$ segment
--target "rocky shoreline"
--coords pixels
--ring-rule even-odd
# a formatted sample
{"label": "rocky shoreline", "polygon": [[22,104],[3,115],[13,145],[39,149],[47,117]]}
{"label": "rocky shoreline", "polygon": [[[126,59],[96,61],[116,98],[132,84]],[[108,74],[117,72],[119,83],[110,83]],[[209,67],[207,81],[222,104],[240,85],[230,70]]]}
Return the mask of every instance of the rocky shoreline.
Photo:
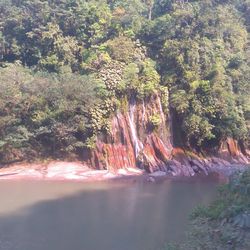
{"label": "rocky shoreline", "polygon": [[190,177],[199,174],[207,175],[211,173],[215,173],[223,177],[227,177],[237,171],[243,171],[249,168],[249,164],[237,163],[230,163],[223,160],[224,164],[215,161],[210,159],[207,163],[207,165],[199,168],[195,165],[191,166],[184,166],[180,164],[179,168],[175,172],[171,171],[168,172],[164,171],[156,171],[152,173],[148,173],[144,170],[133,168],[128,168],[118,169],[117,171],[101,170],[94,170],[89,168],[88,166],[81,162],[52,161],[45,163],[23,163],[6,166],[0,169],[0,180],[36,180],[71,181],[82,181],[86,182],[123,179],[134,179],[132,180],[142,179],[146,181],[153,182],[162,179],[184,177]]}
{"label": "rocky shoreline", "polygon": [[52,161],[48,163],[23,163],[11,165],[5,167],[0,170],[0,180],[18,180],[22,179],[29,180],[62,180],[93,181],[98,181],[102,180],[111,179],[124,176],[135,176],[142,175],[144,172],[140,170],[131,168],[126,170],[125,169],[121,169],[115,173],[113,173],[107,170],[95,170],[91,169],[84,164],[80,162]]}

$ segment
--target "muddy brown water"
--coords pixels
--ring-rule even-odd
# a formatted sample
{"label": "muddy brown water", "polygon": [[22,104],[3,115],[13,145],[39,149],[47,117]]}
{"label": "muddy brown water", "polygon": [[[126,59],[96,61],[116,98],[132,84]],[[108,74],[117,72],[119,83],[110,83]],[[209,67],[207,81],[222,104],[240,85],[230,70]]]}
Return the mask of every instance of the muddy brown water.
{"label": "muddy brown water", "polygon": [[214,199],[217,188],[220,182],[214,175],[206,177],[196,177],[184,179],[175,179],[162,181],[155,183],[148,183],[144,181],[128,182],[121,181],[92,183],[70,182],[28,181],[0,181],[0,250],[131,250],[154,250],[161,249],[166,242],[180,242],[185,238],[185,233],[188,229],[188,216],[194,207],[200,204],[207,204]]}

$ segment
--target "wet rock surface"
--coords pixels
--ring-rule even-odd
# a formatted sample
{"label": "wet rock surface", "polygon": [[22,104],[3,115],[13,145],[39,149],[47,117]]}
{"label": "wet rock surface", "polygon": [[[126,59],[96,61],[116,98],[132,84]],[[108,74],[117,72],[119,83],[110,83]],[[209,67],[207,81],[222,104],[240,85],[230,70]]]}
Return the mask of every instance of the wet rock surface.
{"label": "wet rock surface", "polygon": [[[170,119],[164,115],[160,94],[155,94],[149,98],[139,102],[132,99],[130,100],[127,112],[119,112],[115,114],[112,120],[110,135],[101,135],[98,139],[95,150],[92,151],[90,155],[86,160],[86,164],[92,168],[97,169],[105,169],[111,172],[115,173],[120,169],[131,167],[131,168],[144,170],[149,173],[162,172],[169,176],[192,176],[198,173],[202,173],[207,174],[214,171],[228,175],[238,169],[244,169],[249,162],[249,157],[239,144],[239,143],[231,138],[229,138],[220,145],[216,152],[199,154],[194,153],[181,148],[173,148],[171,140],[171,123]],[[153,129],[150,126],[150,119],[155,114],[159,114],[160,119],[160,123],[158,127]]]}

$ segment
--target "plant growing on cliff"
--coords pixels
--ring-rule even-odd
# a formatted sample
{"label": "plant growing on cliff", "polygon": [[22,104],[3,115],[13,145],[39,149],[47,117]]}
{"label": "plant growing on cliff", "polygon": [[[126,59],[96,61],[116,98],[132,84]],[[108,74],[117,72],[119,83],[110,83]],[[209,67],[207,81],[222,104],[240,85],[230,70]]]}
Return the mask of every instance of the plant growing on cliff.
{"label": "plant growing on cliff", "polygon": [[153,130],[157,129],[160,125],[162,121],[161,122],[161,118],[160,114],[154,114],[153,116],[152,114],[149,118],[149,128],[153,129]]}
{"label": "plant growing on cliff", "polygon": [[140,82],[139,96],[143,98],[147,97],[158,91],[158,87],[160,82],[160,76],[156,70],[155,69],[155,64],[152,60],[148,59],[143,62],[139,80]]}

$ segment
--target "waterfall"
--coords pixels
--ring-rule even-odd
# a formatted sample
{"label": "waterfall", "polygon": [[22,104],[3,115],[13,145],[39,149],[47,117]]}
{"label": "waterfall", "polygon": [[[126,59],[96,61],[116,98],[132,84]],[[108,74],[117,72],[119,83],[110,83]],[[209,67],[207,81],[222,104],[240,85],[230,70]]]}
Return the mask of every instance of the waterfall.
{"label": "waterfall", "polygon": [[162,122],[162,124],[166,125],[165,124],[165,117],[162,107],[161,101],[159,97],[157,97],[157,102],[158,100],[160,114]]}
{"label": "waterfall", "polygon": [[129,124],[131,132],[132,139],[133,145],[135,152],[135,156],[137,157],[139,153],[143,148],[143,144],[142,143],[139,139],[137,135],[136,127],[134,119],[134,115],[136,106],[136,104],[134,100],[130,103],[129,108],[129,114],[128,116]]}
{"label": "waterfall", "polygon": [[142,118],[143,124],[144,126],[146,112],[145,103],[143,98],[142,105],[142,111],[143,109]]}
{"label": "waterfall", "polygon": [[[170,126],[170,129],[167,129],[166,124],[167,126],[166,122],[167,120],[165,115],[163,111],[161,100],[161,99],[158,95],[157,100],[159,107],[159,111],[161,119],[161,133],[160,131],[161,140],[164,141],[165,144],[169,150],[172,149],[172,133],[171,129],[172,129]],[[169,125],[171,126],[171,124]]]}
{"label": "waterfall", "polygon": [[170,138],[170,142],[173,146],[174,144],[174,137],[173,132],[174,134],[173,129],[173,115],[170,109],[169,112],[169,126]]}

